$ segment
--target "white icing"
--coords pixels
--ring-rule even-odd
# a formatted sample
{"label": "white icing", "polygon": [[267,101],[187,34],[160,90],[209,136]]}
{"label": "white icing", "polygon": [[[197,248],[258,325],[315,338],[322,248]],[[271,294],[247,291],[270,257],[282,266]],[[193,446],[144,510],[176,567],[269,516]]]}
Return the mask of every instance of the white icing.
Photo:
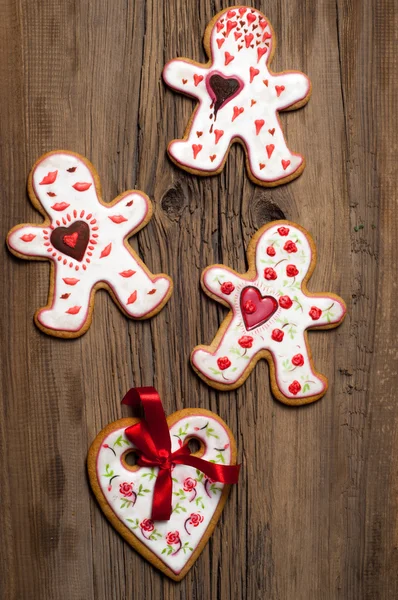
{"label": "white icing", "polygon": [[[195,349],[191,359],[195,368],[211,382],[226,385],[234,385],[243,376],[258,352],[267,350],[271,352],[276,372],[276,380],[280,392],[289,399],[308,398],[322,393],[326,387],[324,381],[316,375],[304,337],[304,333],[308,328],[340,323],[345,313],[345,306],[342,300],[325,294],[310,296],[304,293],[301,286],[310,266],[312,258],[311,247],[307,236],[299,229],[288,223],[284,225],[279,223],[271,227],[266,226],[256,245],[256,277],[251,280],[243,278],[226,267],[220,266],[209,267],[204,273],[204,284],[209,293],[218,297],[229,304],[232,310],[232,318],[215,350],[199,348]],[[292,302],[292,306],[288,308],[279,307],[267,322],[249,331],[245,326],[240,305],[241,290],[252,285],[259,290],[262,296],[269,295],[278,300],[283,296],[288,296]],[[251,348],[244,348],[239,345],[238,341],[243,335],[253,337]],[[235,288],[230,295],[222,294],[221,287],[222,282],[231,282]],[[263,273],[265,268],[273,268],[278,277],[274,280],[266,280]],[[219,368],[218,359],[222,357],[227,357],[232,364],[223,370]],[[272,339],[272,332],[276,329],[283,331],[284,335],[281,343]],[[292,265],[300,272],[295,277],[287,276],[286,271],[287,265]],[[321,316],[314,321],[309,314],[313,306],[322,311]],[[297,252],[289,252],[284,247],[288,241],[296,243]],[[300,354],[304,361],[302,366],[296,366],[291,359]],[[302,388],[293,394],[289,387],[296,380]],[[265,250],[271,245],[275,250],[275,256],[269,256]],[[289,229],[288,235],[280,235],[278,231],[280,227]]]}
{"label": "white icing", "polygon": [[[141,318],[152,312],[162,303],[170,288],[171,281],[163,276],[157,277],[147,271],[129,246],[124,246],[124,241],[146,218],[149,208],[147,197],[138,191],[128,192],[114,204],[104,204],[99,201],[95,185],[94,174],[78,156],[70,153],[55,152],[44,157],[34,169],[32,182],[35,195],[50,218],[50,225],[21,225],[11,231],[8,238],[9,248],[22,255],[48,258],[54,262],[55,282],[52,305],[39,311],[37,317],[40,324],[49,329],[68,332],[77,332],[83,328],[88,318],[89,302],[93,286],[100,281],[109,285],[122,308],[130,317]],[[68,227],[76,221],[84,221],[90,226],[90,239],[83,258],[80,262],[55,249],[50,240],[51,232],[59,226]],[[57,171],[54,183],[42,184],[44,177]],[[82,182],[91,185],[84,191],[78,191],[72,186]],[[136,271],[132,276],[124,277],[119,274],[128,271]],[[65,312],[75,307],[80,307],[76,315]],[[73,285],[65,283],[65,279],[77,280]],[[35,236],[31,241],[24,241],[23,236]],[[113,222],[110,217],[120,217],[121,222]],[[107,256],[100,256],[107,248],[111,250]],[[74,173],[67,170],[76,167]],[[132,303],[133,298],[136,291],[136,300]]]}
{"label": "white icing", "polygon": [[[272,37],[263,40],[264,35],[273,35],[267,19],[259,11],[248,8],[241,18],[237,8],[232,11],[236,15],[228,19],[227,10],[223,12],[213,27],[210,40],[211,52],[211,67],[198,65],[183,59],[175,59],[166,64],[163,73],[164,81],[175,89],[197,98],[200,103],[195,113],[187,140],[174,140],[169,147],[169,153],[182,166],[204,172],[214,172],[221,168],[231,140],[238,138],[243,141],[248,152],[250,173],[261,182],[275,182],[291,176],[302,166],[303,156],[289,151],[278,118],[278,111],[293,105],[306,98],[310,91],[310,81],[303,73],[290,71],[278,74],[270,74],[267,65],[271,50]],[[215,70],[227,77],[237,76],[244,82],[243,89],[219,110],[215,120],[210,118],[212,101],[206,86],[206,77]],[[224,38],[227,21],[238,22],[237,26]],[[244,35],[253,35],[253,47],[246,47]],[[216,144],[214,129],[225,131],[223,135]],[[243,112],[233,121],[234,107],[243,108]],[[263,120],[264,124],[257,135],[255,120]],[[225,66],[225,52],[235,58]],[[195,159],[192,145],[202,146]],[[248,15],[255,15],[255,22],[247,24]],[[250,67],[260,71],[251,79]],[[202,76],[203,80],[195,85],[194,75]],[[275,145],[273,150],[269,158],[266,146]],[[267,49],[258,61],[257,50]],[[285,88],[278,97],[276,86]],[[225,40],[219,50],[217,42],[221,38]],[[234,33],[243,33],[239,40],[235,39]],[[267,22],[267,27],[261,28],[260,23]],[[218,23],[224,27],[217,32]],[[245,22],[243,28],[239,21]]]}
{"label": "white icing", "polygon": [[[216,510],[222,494],[223,484],[206,481],[206,476],[198,472],[195,468],[183,465],[176,465],[172,471],[173,483],[173,511],[169,521],[155,521],[151,532],[143,531],[140,525],[144,519],[151,519],[153,492],[158,470],[142,467],[135,471],[129,470],[121,460],[122,455],[130,448],[135,448],[126,437],[123,428],[114,431],[103,440],[97,458],[97,476],[99,484],[106,500],[119,520],[169,568],[176,574],[180,573],[200,542]],[[199,438],[204,443],[205,451],[201,458],[205,460],[227,465],[231,464],[231,441],[226,430],[218,420],[206,415],[196,415],[180,419],[170,429],[172,452],[176,451],[187,436]],[[166,541],[167,533],[178,531],[181,542],[181,548],[178,552],[179,544],[173,544],[171,553]],[[122,483],[133,484],[133,490],[137,495],[135,505],[133,496],[124,496],[121,492],[120,487]],[[199,515],[204,518],[196,527],[186,522],[192,514]],[[184,491],[184,482],[188,477],[195,481],[195,487],[190,491]],[[154,539],[147,539],[151,533],[154,534]]]}

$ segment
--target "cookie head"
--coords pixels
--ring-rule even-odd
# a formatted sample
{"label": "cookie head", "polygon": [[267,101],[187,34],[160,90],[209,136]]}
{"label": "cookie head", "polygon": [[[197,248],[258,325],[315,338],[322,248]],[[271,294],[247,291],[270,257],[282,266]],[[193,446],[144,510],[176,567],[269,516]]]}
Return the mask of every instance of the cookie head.
{"label": "cookie head", "polygon": [[229,9],[220,14],[212,26],[210,37],[211,42],[211,54],[215,65],[225,68],[231,73],[244,63],[250,66],[255,71],[258,65],[268,59],[272,52],[273,31],[268,21],[261,12],[255,9],[246,7]]}

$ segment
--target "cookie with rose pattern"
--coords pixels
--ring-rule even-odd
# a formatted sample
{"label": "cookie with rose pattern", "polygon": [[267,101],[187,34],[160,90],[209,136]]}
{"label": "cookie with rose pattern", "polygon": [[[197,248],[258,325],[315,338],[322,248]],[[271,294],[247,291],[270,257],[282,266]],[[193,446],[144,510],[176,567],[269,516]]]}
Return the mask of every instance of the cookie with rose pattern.
{"label": "cookie with rose pattern", "polygon": [[18,257],[33,260],[49,260],[51,264],[50,286],[47,306],[38,310],[35,315],[35,323],[45,333],[60,337],[78,337],[86,332],[91,323],[95,291],[100,288],[107,289],[118,306],[127,316],[136,319],[148,318],[160,311],[172,293],[172,281],[166,274],[152,275],[127,242],[128,238],[146,225],[152,216],[151,202],[145,194],[137,190],[124,192],[109,204],[102,202],[99,178],[92,164],[79,154],[60,150],[43,155],[32,168],[28,181],[28,191],[32,204],[46,219],[40,224],[25,224],[15,226],[8,234],[7,243],[11,252]]}
{"label": "cookie with rose pattern", "polygon": [[288,221],[276,221],[263,226],[250,241],[248,254],[249,271],[242,275],[223,265],[211,265],[202,274],[202,286],[206,294],[230,308],[230,312],[221,325],[211,345],[196,347],[191,356],[191,363],[197,374],[211,386],[218,389],[231,390],[242,385],[260,359],[264,358],[269,362],[272,392],[279,400],[290,405],[306,404],[321,398],[326,392],[328,384],[326,377],[315,370],[307,334],[308,330],[334,328],[344,320],[346,309],[344,301],[334,293],[315,293],[307,291],[307,283],[316,265],[316,249],[312,238],[302,227]]}
{"label": "cookie with rose pattern", "polygon": [[173,59],[164,66],[163,76],[165,83],[174,89],[196,99],[198,103],[188,123],[183,139],[172,141],[168,147],[169,156],[174,163],[187,171],[200,175],[214,175],[222,171],[232,144],[239,141],[245,150],[248,176],[256,183],[265,186],[276,186],[298,177],[306,166],[303,156],[291,151],[287,145],[278,115],[280,111],[292,110],[306,105],[311,93],[311,83],[307,76],[298,71],[271,72],[269,68],[276,46],[275,34],[269,21],[260,11],[244,6],[236,6],[221,10],[207,26],[204,37],[204,46],[209,59],[208,63],[201,64],[187,58]]}
{"label": "cookie with rose pattern", "polygon": [[[178,581],[182,579],[197,559],[212,533],[220,516],[229,493],[230,485],[215,482],[194,467],[176,463],[172,468],[172,512],[169,520],[155,521],[151,518],[155,487],[159,468],[134,465],[127,458],[129,454],[134,454],[134,446],[128,436],[128,428],[141,421],[135,418],[124,418],[110,424],[98,434],[89,451],[88,468],[90,483],[102,510],[113,526],[133,548],[151,563],[172,579]],[[215,414],[204,409],[185,409],[168,416],[167,423],[170,435],[172,452],[176,451],[191,439],[197,440],[199,450],[192,454],[215,465],[236,465],[236,444],[232,433],[226,424]]]}

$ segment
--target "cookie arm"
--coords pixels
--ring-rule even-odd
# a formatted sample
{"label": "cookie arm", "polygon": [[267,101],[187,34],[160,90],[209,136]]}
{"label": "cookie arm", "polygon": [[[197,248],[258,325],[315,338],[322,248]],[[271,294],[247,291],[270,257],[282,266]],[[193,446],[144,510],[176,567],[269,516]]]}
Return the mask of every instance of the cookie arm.
{"label": "cookie arm", "polygon": [[163,69],[163,79],[167,85],[181,92],[195,97],[200,98],[205,87],[205,79],[208,72],[208,69],[184,59],[175,59],[168,62]]}
{"label": "cookie arm", "polygon": [[346,311],[346,307],[344,301],[336,295],[332,294],[318,294],[320,295],[308,296],[303,296],[302,302],[303,314],[306,318],[306,324],[307,328],[323,327],[332,326],[337,326],[344,318]]}
{"label": "cookie arm", "polygon": [[311,83],[308,77],[304,74],[298,71],[291,71],[274,76],[273,81],[275,88],[275,92],[277,95],[277,110],[286,110],[299,103],[303,104],[308,101],[311,91]]}
{"label": "cookie arm", "polygon": [[218,298],[233,307],[237,296],[239,296],[240,291],[237,291],[237,287],[245,281],[238,275],[234,271],[227,268],[222,265],[214,265],[204,270],[202,277],[202,284],[206,292]]}
{"label": "cookie arm", "polygon": [[144,225],[147,220],[151,217],[152,212],[152,208],[150,200],[145,194],[136,192],[129,191],[117,198],[107,209],[107,213],[109,229],[109,235],[112,237],[114,233],[118,238],[121,234],[126,236]]}
{"label": "cookie arm", "polygon": [[36,257],[50,258],[51,254],[50,250],[51,246],[49,238],[51,231],[49,227],[25,224],[14,227],[9,233],[7,239],[7,243],[10,251],[17,255],[22,255],[28,258],[31,256]]}

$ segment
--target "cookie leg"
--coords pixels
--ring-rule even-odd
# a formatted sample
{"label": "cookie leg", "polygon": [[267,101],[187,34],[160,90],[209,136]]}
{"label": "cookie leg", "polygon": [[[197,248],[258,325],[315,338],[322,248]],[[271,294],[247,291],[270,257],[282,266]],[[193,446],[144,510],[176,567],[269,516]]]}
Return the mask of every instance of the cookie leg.
{"label": "cookie leg", "polygon": [[143,318],[155,311],[157,307],[161,307],[170,293],[171,284],[171,280],[165,276],[161,275],[157,276],[147,272],[127,249],[125,250],[118,258],[117,264],[112,272],[108,274],[105,281],[111,287],[114,297],[124,311],[130,316],[136,318]]}
{"label": "cookie leg", "polygon": [[90,311],[90,299],[93,283],[83,279],[77,273],[75,276],[69,272],[63,272],[60,268],[55,277],[55,284],[52,293],[51,306],[40,309],[36,314],[36,321],[39,327],[60,332],[77,333],[81,331],[88,322]]}
{"label": "cookie leg", "polygon": [[288,399],[300,401],[300,399],[323,395],[327,388],[327,382],[326,378],[315,371],[310,355],[310,352],[307,344],[303,332],[295,332],[294,345],[285,333],[284,342],[276,349],[272,348],[272,356],[274,367],[274,371],[273,382],[281,394]]}
{"label": "cookie leg", "polygon": [[244,333],[241,326],[240,318],[236,316],[231,321],[225,330],[218,345],[214,350],[200,346],[194,349],[191,356],[192,364],[196,371],[207,379],[217,384],[225,386],[231,385],[235,386],[238,380],[244,377],[246,371],[250,365],[253,357],[259,349],[259,345],[254,342],[253,337]]}
{"label": "cookie leg", "polygon": [[[221,137],[214,132],[221,132],[216,127],[210,134],[210,130],[206,131],[204,126],[200,126],[203,120],[199,111],[196,116],[187,140],[174,140],[169,146],[168,151],[171,157],[178,163],[190,169],[198,171],[203,171],[204,174],[217,172],[222,166],[232,137],[223,132]],[[206,124],[208,128],[208,114],[205,112]],[[202,134],[198,139],[198,133]]]}

